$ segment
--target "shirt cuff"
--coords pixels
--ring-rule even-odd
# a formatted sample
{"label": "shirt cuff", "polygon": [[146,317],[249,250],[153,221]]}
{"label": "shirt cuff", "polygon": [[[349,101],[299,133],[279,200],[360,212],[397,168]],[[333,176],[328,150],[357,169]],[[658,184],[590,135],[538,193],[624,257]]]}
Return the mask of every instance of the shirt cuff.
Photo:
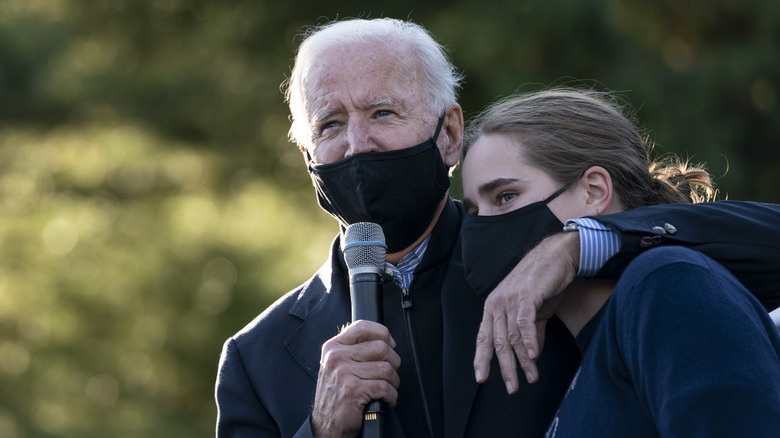
{"label": "shirt cuff", "polygon": [[580,261],[577,276],[584,277],[591,277],[596,275],[610,258],[619,252],[621,241],[619,234],[613,231],[606,226],[595,220],[590,218],[580,218],[566,221],[566,225],[573,223],[577,223],[580,239]]}

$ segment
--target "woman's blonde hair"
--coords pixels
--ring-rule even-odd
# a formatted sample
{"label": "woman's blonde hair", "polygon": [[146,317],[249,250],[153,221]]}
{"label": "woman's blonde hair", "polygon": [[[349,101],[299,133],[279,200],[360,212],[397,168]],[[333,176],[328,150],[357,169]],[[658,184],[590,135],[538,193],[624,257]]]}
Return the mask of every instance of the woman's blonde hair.
{"label": "woman's blonde hair", "polygon": [[570,88],[555,88],[544,91],[515,95],[490,105],[470,122],[464,139],[463,158],[481,135],[497,133],[515,136],[523,148],[524,157],[529,164],[542,169],[564,185],[576,182],[589,167],[598,166],[605,168],[611,176],[615,192],[625,209],[655,204],[703,202],[714,200],[717,194],[711,177],[704,167],[674,158],[650,161],[650,147],[642,138],[629,113],[624,111],[618,99],[612,93]]}

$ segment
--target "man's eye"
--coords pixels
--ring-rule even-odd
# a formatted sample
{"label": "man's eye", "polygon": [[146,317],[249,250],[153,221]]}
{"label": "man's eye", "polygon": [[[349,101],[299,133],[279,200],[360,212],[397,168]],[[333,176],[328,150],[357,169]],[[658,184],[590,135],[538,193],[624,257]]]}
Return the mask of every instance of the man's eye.
{"label": "man's eye", "polygon": [[339,124],[335,121],[328,121],[330,122],[326,122],[320,125],[320,131],[324,131],[330,128],[336,127]]}
{"label": "man's eye", "polygon": [[375,117],[385,117],[390,115],[393,113],[389,110],[377,110],[375,113]]}

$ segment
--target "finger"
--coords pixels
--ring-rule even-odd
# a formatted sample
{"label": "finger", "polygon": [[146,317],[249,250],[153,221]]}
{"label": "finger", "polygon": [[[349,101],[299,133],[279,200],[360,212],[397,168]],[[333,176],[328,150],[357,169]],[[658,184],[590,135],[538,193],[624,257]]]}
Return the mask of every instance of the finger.
{"label": "finger", "polygon": [[528,357],[532,360],[536,360],[538,358],[539,350],[537,342],[536,317],[536,308],[528,302],[520,302],[518,308],[517,315],[515,321],[517,329],[521,334],[523,343]]}
{"label": "finger", "polygon": [[[534,362],[529,356],[524,343],[522,341],[522,336],[516,324],[508,324],[509,339],[515,355],[525,375],[526,380],[530,383],[534,383],[537,379],[538,373]],[[510,373],[512,378],[519,380],[517,376],[516,365],[513,369],[502,370],[502,375],[506,375]]]}
{"label": "finger", "polygon": [[381,380],[362,381],[361,384],[360,391],[362,391],[363,396],[360,401],[361,405],[366,405],[372,400],[383,400],[391,407],[396,405],[398,396],[397,387],[390,384],[389,382]]}
{"label": "finger", "polygon": [[342,371],[346,374],[350,374],[344,379],[347,380],[353,376],[360,380],[361,382],[382,381],[387,383],[396,389],[400,384],[400,378],[392,365],[387,362],[365,362],[363,363],[356,363]]}
{"label": "finger", "polygon": [[493,343],[493,318],[491,312],[485,311],[483,317],[478,333],[476,343],[476,349],[474,361],[475,378],[478,383],[484,383],[488,378],[490,370],[490,361],[492,360],[494,348]]}
{"label": "finger", "polygon": [[[399,384],[399,378],[393,369],[387,363],[380,362],[376,363],[357,363],[347,367],[338,368],[334,373],[327,378],[329,383],[324,385],[318,385],[318,391],[322,393],[329,392],[326,396],[332,403],[341,404],[345,407],[350,406],[363,406],[373,400],[384,400],[390,404],[395,404],[397,397],[397,388]],[[379,376],[386,373],[393,377]]]}
{"label": "finger", "polygon": [[517,375],[517,361],[515,354],[508,337],[507,321],[506,316],[503,312],[499,312],[494,318],[493,330],[494,336],[493,342],[496,356],[500,366],[502,377],[505,383],[508,394],[514,393],[520,384]]}
{"label": "finger", "polygon": [[401,358],[393,348],[383,340],[375,340],[352,345],[341,345],[333,351],[341,350],[347,355],[347,359],[357,362],[372,362],[381,361],[388,362],[395,370],[401,365]]}
{"label": "finger", "polygon": [[[337,351],[332,353],[322,362],[318,383],[318,388],[343,395],[335,398],[342,400],[357,400],[364,402],[373,399],[382,399],[387,398],[389,394],[393,395],[386,401],[392,401],[396,394],[396,390],[400,384],[400,378],[392,364],[386,361],[366,362],[357,362],[344,359],[349,355],[342,352]],[[390,392],[388,386],[394,389]]]}
{"label": "finger", "polygon": [[397,345],[389,331],[384,325],[373,321],[362,320],[358,320],[346,326],[334,339],[340,343],[349,345],[364,342],[376,340],[383,340],[393,348]]}
{"label": "finger", "polygon": [[515,353],[528,383],[535,383],[538,379],[538,370],[535,362],[539,355],[537,340],[537,328],[535,320],[529,320],[529,318],[535,318],[535,309],[531,306],[532,311],[531,316],[523,316],[529,313],[521,313],[523,308],[528,309],[527,303],[520,302],[518,313],[513,326],[518,333],[517,336],[520,338],[514,347]]}
{"label": "finger", "polygon": [[394,387],[398,387],[400,379],[396,371],[399,367],[401,362],[400,356],[383,341],[373,341],[354,345],[345,345],[334,343],[323,349],[320,367],[320,378],[327,376],[337,387],[351,380],[384,380]]}

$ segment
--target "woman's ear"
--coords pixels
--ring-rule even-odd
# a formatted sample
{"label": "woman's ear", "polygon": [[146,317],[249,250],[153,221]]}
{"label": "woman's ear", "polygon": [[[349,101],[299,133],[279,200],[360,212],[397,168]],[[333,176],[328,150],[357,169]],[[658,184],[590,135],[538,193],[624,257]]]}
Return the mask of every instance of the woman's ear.
{"label": "woman's ear", "polygon": [[454,167],[459,162],[463,141],[464,125],[463,112],[459,104],[453,104],[447,110],[445,114],[440,138],[444,137],[442,145],[442,153],[445,164],[448,168]]}
{"label": "woman's ear", "polygon": [[613,186],[610,174],[603,168],[599,166],[593,166],[586,170],[580,180],[580,182],[586,190],[586,208],[589,210],[588,215],[595,216],[602,214],[612,213]]}

